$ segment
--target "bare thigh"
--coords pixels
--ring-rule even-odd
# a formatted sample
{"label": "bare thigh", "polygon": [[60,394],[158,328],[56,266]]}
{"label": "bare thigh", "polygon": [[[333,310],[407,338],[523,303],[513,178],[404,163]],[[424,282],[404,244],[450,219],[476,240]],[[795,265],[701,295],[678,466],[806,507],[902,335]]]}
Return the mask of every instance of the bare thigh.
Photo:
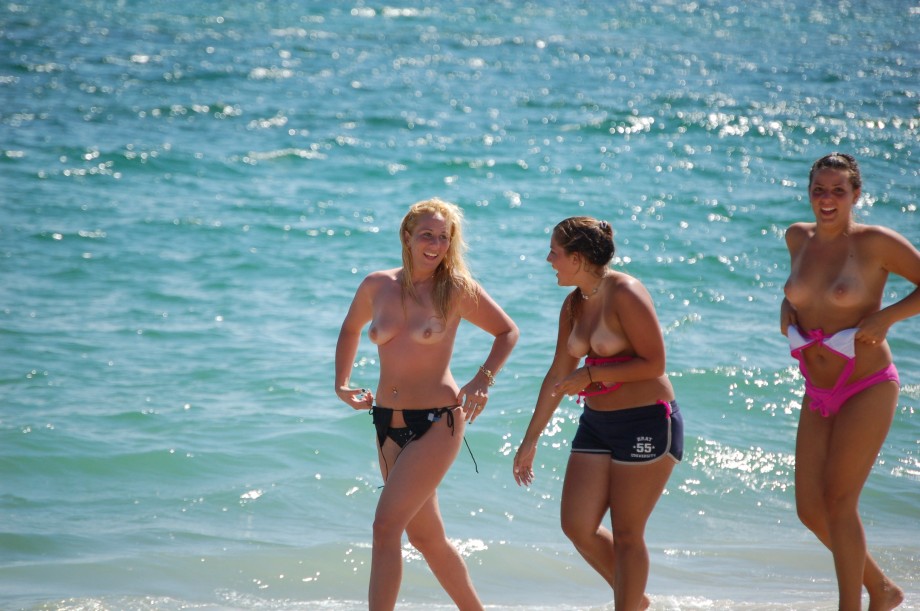
{"label": "bare thigh", "polygon": [[610,471],[612,462],[609,454],[599,454],[571,452],[564,480],[561,504],[561,517],[564,526],[573,527],[578,526],[594,530],[600,525],[609,508],[609,493]]}
{"label": "bare thigh", "polygon": [[897,402],[898,388],[895,382],[885,382],[873,386],[850,398],[835,416],[824,418],[807,407],[808,399],[802,407],[796,444],[796,497],[799,503],[807,502],[821,505],[829,499],[858,496],[868,476],[891,426]]}
{"label": "bare thigh", "polygon": [[676,464],[668,454],[652,462],[632,464],[611,463],[609,491],[609,502],[611,509],[614,536],[629,533],[641,537],[652,511],[657,503]]}
{"label": "bare thigh", "polygon": [[397,521],[403,530],[424,505],[432,499],[439,484],[458,454],[462,442],[465,423],[460,416],[454,419],[454,431],[448,427],[446,418],[436,421],[422,437],[411,442],[401,449],[392,440],[387,439],[380,453],[382,460],[381,466],[386,482],[377,506],[377,520]]}

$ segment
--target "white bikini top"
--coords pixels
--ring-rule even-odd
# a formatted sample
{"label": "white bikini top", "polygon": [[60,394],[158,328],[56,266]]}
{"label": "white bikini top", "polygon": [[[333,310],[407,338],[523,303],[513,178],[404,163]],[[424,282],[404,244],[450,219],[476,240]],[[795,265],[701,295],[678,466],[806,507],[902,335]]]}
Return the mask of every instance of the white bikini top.
{"label": "white bikini top", "polygon": [[857,328],[850,328],[842,330],[827,337],[820,328],[806,332],[807,336],[803,336],[796,326],[790,325],[787,331],[791,351],[795,353],[815,344],[820,344],[848,359],[855,358],[855,336],[857,332]]}

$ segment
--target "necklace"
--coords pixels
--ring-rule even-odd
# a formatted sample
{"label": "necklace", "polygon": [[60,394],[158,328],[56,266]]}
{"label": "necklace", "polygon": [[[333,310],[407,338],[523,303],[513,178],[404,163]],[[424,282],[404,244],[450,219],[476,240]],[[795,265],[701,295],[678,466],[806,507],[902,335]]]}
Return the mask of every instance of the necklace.
{"label": "necklace", "polygon": [[606,275],[601,277],[597,284],[591,292],[590,294],[586,294],[583,292],[581,292],[581,296],[583,300],[587,300],[594,296],[598,291]]}

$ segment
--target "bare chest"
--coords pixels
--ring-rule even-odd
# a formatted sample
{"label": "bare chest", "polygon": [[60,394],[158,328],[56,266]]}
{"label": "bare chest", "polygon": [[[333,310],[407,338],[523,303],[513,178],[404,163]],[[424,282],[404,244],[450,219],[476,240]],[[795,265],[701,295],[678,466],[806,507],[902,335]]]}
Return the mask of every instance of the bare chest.
{"label": "bare chest", "polygon": [[444,340],[452,329],[456,327],[456,322],[438,315],[428,296],[422,296],[420,302],[410,298],[382,299],[375,303],[373,317],[368,332],[369,339],[378,346],[394,341],[408,341],[418,344],[432,344]]}

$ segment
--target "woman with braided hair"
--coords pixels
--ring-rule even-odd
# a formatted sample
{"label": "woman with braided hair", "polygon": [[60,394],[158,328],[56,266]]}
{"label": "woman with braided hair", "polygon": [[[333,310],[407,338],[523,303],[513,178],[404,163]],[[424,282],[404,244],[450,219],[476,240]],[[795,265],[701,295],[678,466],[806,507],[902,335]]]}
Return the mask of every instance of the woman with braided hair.
{"label": "woman with braided hair", "polygon": [[[586,404],[571,449],[562,492],[561,511],[562,528],[582,556],[612,586],[616,611],[644,610],[651,604],[645,592],[650,563],[643,535],[647,521],[675,465],[682,459],[683,423],[665,367],[665,345],[650,294],[636,278],[608,267],[614,255],[613,231],[609,223],[589,217],[571,217],[560,222],[553,231],[547,260],[556,272],[558,285],[575,287],[562,303],[554,358],[540,389],[534,413],[514,460],[513,475],[518,484],[530,485],[534,479],[533,465],[539,436],[548,424],[563,395],[576,395]],[[611,530],[602,525],[608,511],[611,516]]]}

